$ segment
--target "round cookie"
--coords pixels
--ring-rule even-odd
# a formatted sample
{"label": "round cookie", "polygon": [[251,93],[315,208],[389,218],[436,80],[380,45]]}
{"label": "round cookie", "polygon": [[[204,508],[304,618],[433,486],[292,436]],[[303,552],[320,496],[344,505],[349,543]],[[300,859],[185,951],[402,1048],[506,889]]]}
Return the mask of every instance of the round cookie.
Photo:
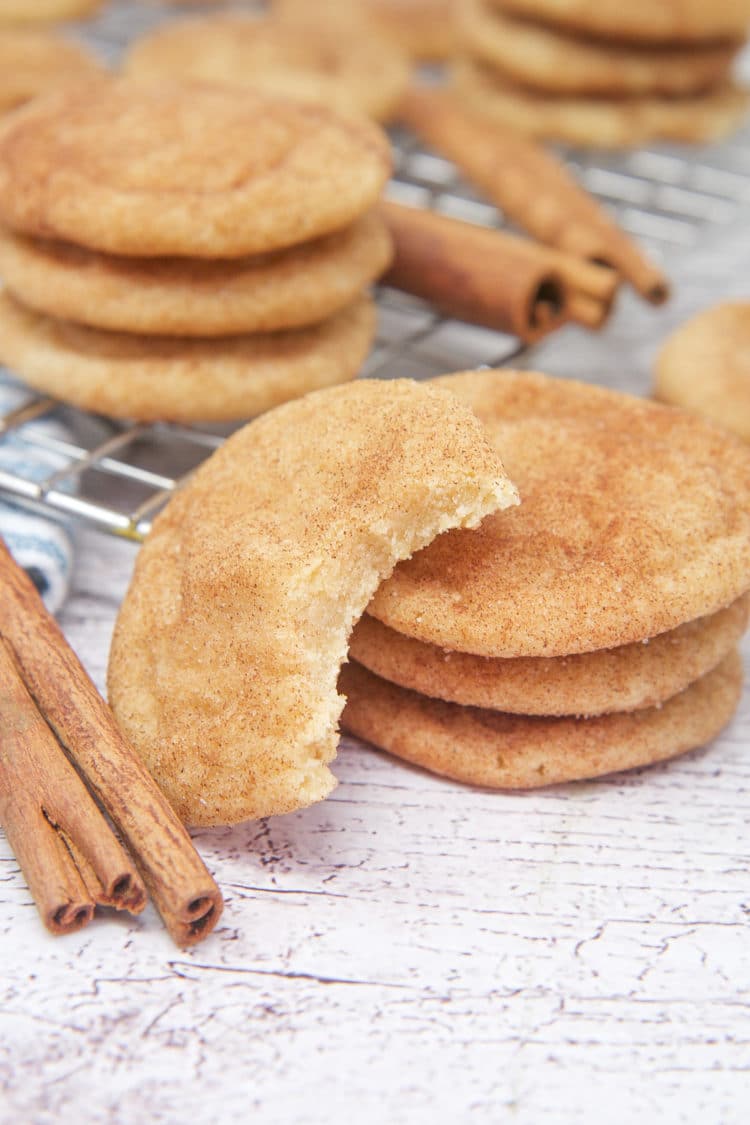
{"label": "round cookie", "polygon": [[101,5],[102,0],[0,0],[0,25],[51,22],[80,18],[94,13]]}
{"label": "round cookie", "polygon": [[49,90],[104,73],[104,68],[89,51],[67,38],[44,31],[16,28],[0,29],[0,112],[5,112]]}
{"label": "round cookie", "polygon": [[528,789],[577,780],[589,779],[662,761],[709,743],[731,719],[740,700],[743,670],[739,654],[735,650],[716,669],[659,707],[592,718],[543,718],[507,714],[430,699],[380,679],[353,662],[343,667],[338,686],[348,699],[341,720],[342,729],[416,765],[463,783],[502,789]]}
{"label": "round cookie", "polygon": [[460,32],[465,49],[478,60],[498,68],[513,82],[540,90],[566,94],[598,94],[614,96],[648,94],[683,95],[698,92],[725,80],[740,45],[734,43],[714,42],[686,46],[681,44],[649,47],[595,41],[570,35],[556,29],[515,19],[489,7],[486,0],[461,0],[458,11]]}
{"label": "round cookie", "polygon": [[410,57],[419,60],[440,60],[450,58],[455,48],[455,0],[370,0],[368,10],[383,32],[399,44]]}
{"label": "round cookie", "polygon": [[733,302],[718,305],[704,311],[691,319],[675,331],[663,346],[656,363],[655,394],[661,401],[686,408],[718,423],[750,442],[750,302]]}
{"label": "round cookie", "polygon": [[750,24],[750,0],[670,0],[666,3],[655,0],[547,0],[490,0],[491,4],[502,11],[543,23],[549,23],[587,34],[622,40],[674,42],[725,38],[744,39]]}
{"label": "round cookie", "polygon": [[633,643],[718,611],[750,589],[750,448],[719,428],[685,412],[592,385],[527,372],[483,370],[442,377],[435,383],[453,392],[479,416],[518,487],[523,502],[517,510],[488,518],[474,534],[451,532],[397,570],[379,589],[368,612],[395,630],[440,647],[487,656],[565,656]]}
{"label": "round cookie", "polygon": [[139,256],[240,257],[284,248],[345,227],[375,203],[390,171],[389,143],[378,127],[363,119],[337,117],[321,106],[305,105],[248,91],[240,98],[232,87],[116,80],[81,85],[34,100],[0,124],[0,221],[18,232],[71,242],[110,253]]}
{"label": "round cookie", "polygon": [[374,211],[343,230],[284,251],[243,259],[211,261],[180,258],[139,259],[106,255],[70,244],[35,239],[0,229],[0,274],[9,291],[27,306],[55,317],[110,330],[161,335],[209,336],[248,332],[266,332],[318,323],[353,301],[389,264],[393,247],[384,222]]}
{"label": "round cookie", "polygon": [[533,137],[557,140],[576,145],[609,148],[630,147],[656,140],[701,143],[718,140],[737,128],[748,110],[748,93],[730,81],[705,92],[679,98],[651,96],[621,98],[589,97],[561,97],[513,84],[499,72],[464,58],[453,67],[453,84],[456,94],[468,109],[492,122],[512,127]]}
{"label": "round cookie", "polygon": [[375,316],[373,303],[366,297],[318,325],[270,334],[251,334],[209,339],[155,337],[106,332],[52,319],[26,309],[4,292],[0,296],[0,361],[29,386],[82,409],[126,419],[188,423],[245,419],[313,390],[354,379],[366,357],[374,334]]}
{"label": "round cookie", "polygon": [[350,656],[377,676],[426,696],[465,705],[525,715],[596,715],[656,707],[716,667],[739,642],[747,626],[750,595],[744,596],[716,614],[693,621],[649,640],[612,649],[563,657],[496,659],[443,650],[398,633],[366,614],[357,624],[350,640]]}
{"label": "round cookie", "polygon": [[[449,57],[455,48],[454,0],[315,0],[315,19],[320,25],[338,32],[343,26],[358,29],[360,34],[367,34],[374,28],[387,37],[411,58],[417,60],[441,60]],[[275,15],[289,21],[310,21],[311,0],[274,0],[272,8]]]}
{"label": "round cookie", "polygon": [[406,88],[409,72],[407,59],[388,42],[345,25],[334,30],[311,20],[309,14],[303,22],[276,21],[237,14],[214,15],[165,24],[133,45],[124,65],[128,74],[149,79],[164,77],[225,83],[262,90],[269,79],[273,94],[285,93],[331,103],[334,108],[359,111],[380,121],[392,115]]}
{"label": "round cookie", "polygon": [[335,687],[351,629],[381,578],[396,564],[450,526],[475,526],[485,514],[517,501],[517,495],[474,415],[448,394],[407,380],[366,380],[313,394],[264,415],[231,437],[195,474],[158,517],[137,559],[134,577],[116,622],[109,664],[109,698],[119,724],[184,821],[194,824],[223,824],[290,811],[324,798],[336,782],[327,766],[336,753],[338,717],[344,702]]}

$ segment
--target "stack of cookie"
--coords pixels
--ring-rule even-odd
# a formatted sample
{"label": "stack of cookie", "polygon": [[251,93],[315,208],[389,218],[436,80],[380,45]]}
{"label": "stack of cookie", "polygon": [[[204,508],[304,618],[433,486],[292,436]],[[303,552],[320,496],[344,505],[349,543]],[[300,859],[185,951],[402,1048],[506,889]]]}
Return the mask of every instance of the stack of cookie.
{"label": "stack of cookie", "polygon": [[354,378],[369,348],[374,330],[374,309],[365,287],[387,266],[391,251],[388,234],[373,210],[390,169],[389,146],[379,129],[365,120],[343,119],[324,109],[254,93],[240,98],[224,87],[103,80],[40,98],[11,117],[0,133],[0,269],[6,289],[0,296],[0,359],[29,385],[86,409],[139,420],[222,421],[245,418],[312,389]]}
{"label": "stack of cookie", "polygon": [[750,26],[750,0],[692,0],[666,5],[647,0],[607,0],[593,5],[589,0],[459,0],[459,33],[462,55],[454,66],[455,89],[467,106],[499,123],[510,125],[534,136],[585,145],[629,146],[659,138],[692,142],[715,140],[736,126],[747,108],[747,95],[731,79],[731,66]]}
{"label": "stack of cookie", "polygon": [[596,387],[530,373],[482,371],[436,380],[473,408],[486,427],[521,495],[521,507],[488,517],[476,531],[449,532],[399,567],[379,590],[353,636],[340,690],[349,698],[341,724],[347,730],[407,760],[461,781],[501,788],[525,788],[600,775],[664,759],[708,742],[729,721],[740,696],[742,669],[736,646],[747,624],[750,583],[750,448],[717,428],[686,413]]}

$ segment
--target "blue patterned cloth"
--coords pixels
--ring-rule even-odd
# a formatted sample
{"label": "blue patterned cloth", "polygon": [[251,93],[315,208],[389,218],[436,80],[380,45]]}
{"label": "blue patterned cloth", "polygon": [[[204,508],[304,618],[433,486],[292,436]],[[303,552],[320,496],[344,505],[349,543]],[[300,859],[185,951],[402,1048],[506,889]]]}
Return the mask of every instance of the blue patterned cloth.
{"label": "blue patterned cloth", "polygon": [[[48,609],[54,613],[60,608],[68,592],[73,556],[71,539],[66,522],[54,516],[39,514],[18,504],[5,492],[0,497],[0,533],[14,558],[28,573],[41,595]],[[25,426],[19,430],[0,435],[0,469],[28,480],[41,481],[68,462],[56,452],[28,443],[23,437]],[[27,397],[21,389],[0,382],[0,416],[22,404]],[[44,420],[32,423],[36,432],[44,432],[53,437],[65,437],[64,432],[58,424]]]}

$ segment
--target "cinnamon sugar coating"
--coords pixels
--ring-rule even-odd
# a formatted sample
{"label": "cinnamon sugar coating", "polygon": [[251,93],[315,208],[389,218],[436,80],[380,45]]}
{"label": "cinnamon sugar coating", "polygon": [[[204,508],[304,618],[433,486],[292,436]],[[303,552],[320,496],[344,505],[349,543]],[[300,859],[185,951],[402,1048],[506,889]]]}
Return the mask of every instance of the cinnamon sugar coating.
{"label": "cinnamon sugar coating", "polygon": [[523,502],[517,510],[487,519],[475,533],[451,532],[403,565],[379,589],[368,611],[395,630],[445,648],[487,656],[563,656],[638,642],[723,608],[750,588],[750,447],[694,415],[595,386],[534,373],[499,370],[461,373],[435,380],[476,412],[518,486]]}
{"label": "cinnamon sugar coating", "polygon": [[41,98],[5,120],[0,128],[0,220],[12,229],[38,237],[58,239],[115,254],[142,256],[236,257],[275,250],[315,238],[346,226],[374,204],[390,172],[389,142],[374,123],[332,114],[322,106],[302,104],[249,91],[239,98],[233,88],[169,82],[137,83],[122,79],[82,85]]}
{"label": "cinnamon sugar coating", "polygon": [[134,577],[116,623],[109,665],[109,696],[118,722],[183,819],[191,824],[225,824],[300,808],[327,795],[336,782],[328,766],[337,751],[337,721],[344,701],[335,687],[351,629],[378,584],[394,565],[451,526],[475,526],[486,514],[517,502],[517,494],[474,414],[443,390],[402,380],[365,380],[307,396],[270,412],[233,435],[196,473],[159,516],[137,559]]}

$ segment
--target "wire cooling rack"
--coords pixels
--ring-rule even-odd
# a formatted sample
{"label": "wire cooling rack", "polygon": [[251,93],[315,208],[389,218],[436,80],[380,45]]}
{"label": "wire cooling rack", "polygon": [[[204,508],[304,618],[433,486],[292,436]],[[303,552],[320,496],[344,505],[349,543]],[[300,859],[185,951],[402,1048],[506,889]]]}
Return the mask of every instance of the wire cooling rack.
{"label": "wire cooling rack", "polygon": [[[0,451],[12,442],[12,456],[0,459],[0,492],[21,503],[80,518],[111,533],[137,541],[145,536],[156,513],[186,478],[222,441],[233,427],[194,428],[167,424],[128,425],[86,415],[19,387],[10,374],[0,369],[0,403],[13,396],[12,409],[0,410]],[[587,189],[602,200],[623,228],[639,238],[653,257],[666,265],[682,251],[698,246],[711,230],[750,216],[750,127],[720,145],[697,149],[662,146],[618,154],[562,152],[565,160]],[[498,366],[521,360],[526,347],[513,337],[442,317],[423,302],[383,287],[377,293],[380,317],[376,343],[363,372],[363,376],[427,378],[440,373],[485,365]],[[397,170],[389,191],[393,198],[482,225],[506,226],[502,213],[485,202],[462,180],[451,163],[424,149],[407,133],[393,134]],[[80,33],[113,60],[128,41],[167,15],[158,4],[115,2]],[[42,479],[34,480],[15,465],[32,462],[42,450],[45,463],[56,466]]]}

